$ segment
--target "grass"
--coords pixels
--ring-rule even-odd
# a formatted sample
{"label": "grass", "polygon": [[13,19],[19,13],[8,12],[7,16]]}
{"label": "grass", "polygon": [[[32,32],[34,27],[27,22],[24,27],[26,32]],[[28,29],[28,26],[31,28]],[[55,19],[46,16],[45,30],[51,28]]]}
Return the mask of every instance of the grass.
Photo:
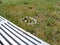
{"label": "grass", "polygon": [[[60,45],[59,41],[60,43],[60,0],[0,0],[3,2],[1,3],[0,4],[0,15],[4,17],[12,22],[22,28],[36,36],[41,39],[42,39],[47,42],[51,44],[52,45]],[[33,25],[29,25],[26,23],[21,21],[22,18],[28,16],[35,18],[38,22],[36,23],[38,24],[36,24],[32,26]]]}

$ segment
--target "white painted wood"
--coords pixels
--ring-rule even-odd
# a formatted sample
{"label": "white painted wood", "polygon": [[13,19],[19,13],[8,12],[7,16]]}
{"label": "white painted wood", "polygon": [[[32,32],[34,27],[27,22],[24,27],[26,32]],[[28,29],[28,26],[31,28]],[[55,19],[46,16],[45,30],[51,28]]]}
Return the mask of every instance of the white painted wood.
{"label": "white painted wood", "polygon": [[9,43],[7,43],[5,39],[0,35],[0,39],[4,44],[5,45],[9,45]]}
{"label": "white painted wood", "polygon": [[[14,44],[17,45],[12,39],[8,36],[1,30],[1,34],[3,35],[14,45]],[[1,39],[1,41],[5,41],[2,39]],[[4,43],[5,42],[3,42],[3,43]]]}

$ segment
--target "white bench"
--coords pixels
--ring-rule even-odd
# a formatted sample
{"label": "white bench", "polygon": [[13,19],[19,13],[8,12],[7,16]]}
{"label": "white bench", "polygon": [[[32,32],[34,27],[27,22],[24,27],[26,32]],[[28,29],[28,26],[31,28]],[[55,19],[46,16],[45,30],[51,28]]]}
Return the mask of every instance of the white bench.
{"label": "white bench", "polygon": [[33,35],[19,27],[7,20],[1,16],[0,17],[0,42],[1,40],[0,44],[2,45],[1,42],[5,45],[51,45],[47,43]]}

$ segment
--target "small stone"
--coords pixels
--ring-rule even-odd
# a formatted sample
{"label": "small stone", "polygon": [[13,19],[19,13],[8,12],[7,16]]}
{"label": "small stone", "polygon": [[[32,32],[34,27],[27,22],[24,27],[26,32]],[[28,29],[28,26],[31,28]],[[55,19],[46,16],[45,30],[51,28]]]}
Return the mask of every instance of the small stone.
{"label": "small stone", "polygon": [[24,20],[24,22],[27,22],[27,20]]}

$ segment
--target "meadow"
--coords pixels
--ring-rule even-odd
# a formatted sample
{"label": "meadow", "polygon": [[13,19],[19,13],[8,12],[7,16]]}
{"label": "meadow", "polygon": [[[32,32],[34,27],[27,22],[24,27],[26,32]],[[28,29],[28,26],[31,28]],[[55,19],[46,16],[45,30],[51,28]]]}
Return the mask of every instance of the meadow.
{"label": "meadow", "polygon": [[[60,0],[0,0],[0,15],[4,17],[15,24],[27,31],[41,39],[48,43],[50,43],[52,45],[60,45]],[[37,23],[35,24],[28,24],[28,23],[33,21],[30,19],[26,19],[29,21],[27,22],[23,22],[25,21],[21,20],[27,16],[27,17],[31,17],[37,20]]]}

